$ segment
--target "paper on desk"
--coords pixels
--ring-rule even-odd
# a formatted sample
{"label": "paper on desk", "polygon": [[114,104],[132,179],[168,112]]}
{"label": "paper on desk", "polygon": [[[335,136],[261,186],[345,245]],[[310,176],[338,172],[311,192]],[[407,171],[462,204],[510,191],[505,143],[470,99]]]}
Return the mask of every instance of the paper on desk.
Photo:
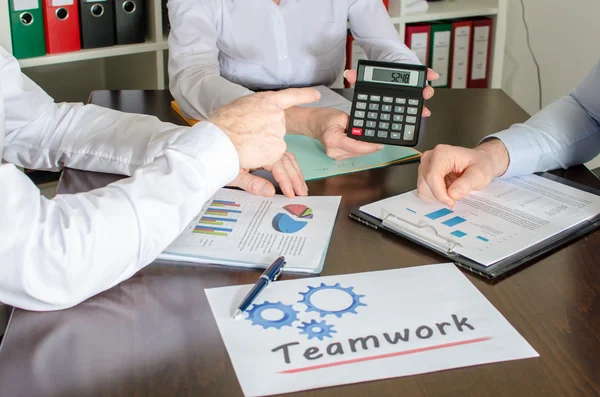
{"label": "paper on desk", "polygon": [[280,255],[286,255],[286,270],[297,272],[319,273],[322,269],[341,198],[337,196],[330,197],[322,196],[287,198],[281,195],[270,197],[261,197],[242,191],[224,188],[219,190],[212,198],[208,200],[201,211],[188,225],[179,237],[166,248],[158,259],[203,263],[213,263],[233,266],[263,268],[268,266]]}
{"label": "paper on desk", "polygon": [[[398,162],[407,161],[420,157],[420,152],[411,148],[387,145],[383,150],[372,154],[338,161],[328,157],[320,141],[305,136],[288,134],[285,138],[288,151],[294,154],[306,180],[312,180],[364,170],[382,167]],[[321,93],[320,101],[302,106],[309,107],[324,107],[337,109],[349,114],[351,110],[351,102],[324,85],[313,87]]]}
{"label": "paper on desk", "polygon": [[381,220],[383,211],[390,213],[401,220],[403,228],[426,239],[433,229],[435,234],[453,245],[452,250],[485,266],[491,265],[511,255],[524,250],[569,228],[594,217],[600,213],[600,197],[536,175],[528,175],[519,177],[497,179],[483,190],[471,192],[468,196],[458,201],[455,207],[450,209],[442,205],[423,202],[416,197],[416,191],[406,193],[363,206],[360,210]]}
{"label": "paper on desk", "polygon": [[323,85],[316,86],[310,87],[315,89],[320,92],[321,96],[319,101],[307,104],[301,105],[299,106],[306,107],[329,108],[334,108],[342,111],[350,115],[352,103],[344,97],[335,92],[329,88]]}
{"label": "paper on desk", "polygon": [[442,264],[384,271],[274,282],[264,291],[241,319],[233,320],[231,315],[252,286],[235,286],[205,290],[207,296],[242,389],[246,396],[261,396],[424,373],[448,369],[539,356],[534,350],[453,264]]}
{"label": "paper on desk", "polygon": [[408,161],[419,158],[420,153],[412,148],[392,146],[387,146],[382,150],[375,153],[363,156],[351,158],[346,160],[335,160],[326,155],[324,148],[318,140],[301,135],[291,135],[289,134],[284,137],[287,145],[287,151],[292,152],[295,156],[304,176],[307,181],[329,177],[353,172],[382,167],[399,162]]}

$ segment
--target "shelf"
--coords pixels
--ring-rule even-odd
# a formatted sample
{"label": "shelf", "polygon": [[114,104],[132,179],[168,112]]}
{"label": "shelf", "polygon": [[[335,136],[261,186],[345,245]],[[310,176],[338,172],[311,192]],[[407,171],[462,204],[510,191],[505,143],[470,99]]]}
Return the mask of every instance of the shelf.
{"label": "shelf", "polygon": [[406,23],[414,23],[448,19],[463,18],[494,15],[498,14],[498,2],[494,2],[473,0],[446,0],[438,2],[429,2],[429,8],[426,12],[418,13],[412,13],[404,16],[396,17],[391,17],[393,24]]}
{"label": "shelf", "polygon": [[169,45],[165,42],[146,42],[141,44],[121,45],[76,51],[67,53],[57,54],[31,58],[21,59],[18,61],[22,68],[51,65],[79,61],[118,56],[165,50]]}

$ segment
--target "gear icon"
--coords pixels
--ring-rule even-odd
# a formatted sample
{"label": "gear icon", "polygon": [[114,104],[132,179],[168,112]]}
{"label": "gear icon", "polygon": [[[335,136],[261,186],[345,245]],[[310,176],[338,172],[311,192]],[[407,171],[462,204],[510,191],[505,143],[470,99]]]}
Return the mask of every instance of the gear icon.
{"label": "gear icon", "polygon": [[332,329],[335,326],[326,324],[325,320],[318,322],[313,319],[310,323],[302,322],[303,326],[296,327],[302,330],[299,334],[306,334],[309,340],[313,338],[317,338],[322,341],[324,337],[332,337],[331,333],[336,333],[338,332]]}
{"label": "gear icon", "polygon": [[[252,308],[248,311],[248,315],[247,319],[251,321],[253,325],[261,325],[264,329],[271,328],[279,329],[284,326],[292,326],[292,323],[298,320],[297,315],[299,311],[294,310],[292,305],[286,305],[280,302],[273,303],[266,301],[261,304],[254,304]],[[263,317],[262,314],[264,310],[274,309],[279,311],[282,313],[282,317],[276,320],[270,320]]]}
{"label": "gear icon", "polygon": [[[353,313],[357,315],[356,308],[360,306],[368,306],[360,301],[360,298],[365,296],[356,294],[353,290],[354,287],[342,288],[339,283],[329,286],[323,283],[318,287],[314,287],[308,286],[308,292],[299,292],[304,298],[297,303],[302,303],[307,306],[306,312],[314,311],[319,313],[321,317],[331,314],[341,318],[342,315],[346,313]],[[340,310],[334,311],[321,309],[315,306],[311,301],[312,295],[319,291],[328,290],[332,289],[338,290],[348,294],[352,299],[352,303],[346,308]]]}

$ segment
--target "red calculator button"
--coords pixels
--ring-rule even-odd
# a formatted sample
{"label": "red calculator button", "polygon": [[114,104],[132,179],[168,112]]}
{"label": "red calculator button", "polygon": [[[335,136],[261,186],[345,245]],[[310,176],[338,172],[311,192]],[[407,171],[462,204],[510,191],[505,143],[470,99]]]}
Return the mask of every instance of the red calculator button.
{"label": "red calculator button", "polygon": [[352,135],[361,136],[363,132],[362,128],[352,128],[352,132],[351,130]]}

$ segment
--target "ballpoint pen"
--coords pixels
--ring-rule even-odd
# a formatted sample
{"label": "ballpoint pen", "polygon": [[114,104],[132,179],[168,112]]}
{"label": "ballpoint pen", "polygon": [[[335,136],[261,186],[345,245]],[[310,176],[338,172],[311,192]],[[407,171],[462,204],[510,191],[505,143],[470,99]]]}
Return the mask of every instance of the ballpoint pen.
{"label": "ballpoint pen", "polygon": [[271,281],[275,281],[281,273],[285,264],[285,257],[280,256],[266,269],[238,307],[233,316],[234,319],[238,318],[256,298],[259,294]]}

